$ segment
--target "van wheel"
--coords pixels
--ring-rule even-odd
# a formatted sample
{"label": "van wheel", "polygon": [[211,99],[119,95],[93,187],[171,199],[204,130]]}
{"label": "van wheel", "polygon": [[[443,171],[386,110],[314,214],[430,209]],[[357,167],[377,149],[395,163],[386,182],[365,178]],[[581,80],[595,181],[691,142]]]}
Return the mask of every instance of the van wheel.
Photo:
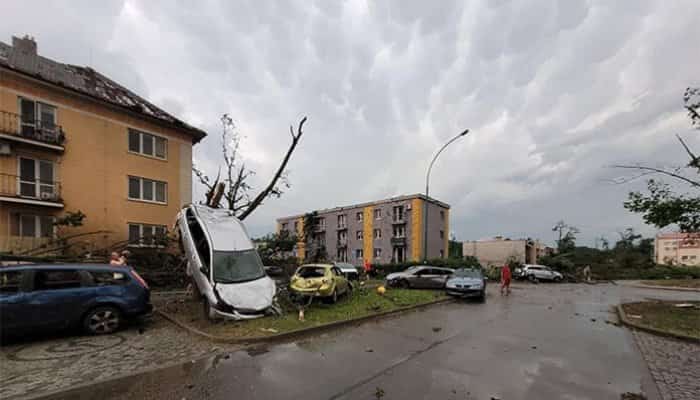
{"label": "van wheel", "polygon": [[96,335],[114,333],[121,325],[122,319],[120,310],[112,306],[101,306],[93,309],[86,314],[83,320],[83,327],[88,333]]}

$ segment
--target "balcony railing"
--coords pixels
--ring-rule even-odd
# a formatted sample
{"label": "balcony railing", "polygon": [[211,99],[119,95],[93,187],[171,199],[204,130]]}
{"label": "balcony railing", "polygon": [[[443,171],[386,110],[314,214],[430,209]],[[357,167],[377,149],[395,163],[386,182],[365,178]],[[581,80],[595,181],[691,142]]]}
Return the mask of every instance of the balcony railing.
{"label": "balcony railing", "polygon": [[405,223],[405,218],[404,214],[393,214],[392,217],[392,223],[397,224]]}
{"label": "balcony railing", "polygon": [[58,203],[62,202],[60,195],[60,183],[55,181],[50,181],[26,178],[18,176],[5,174],[0,174],[0,196],[35,200]]}
{"label": "balcony railing", "polygon": [[11,135],[20,138],[27,139],[58,146],[63,146],[65,139],[65,135],[61,126],[51,123],[39,120],[29,120],[19,115],[3,111],[0,111],[0,133]]}

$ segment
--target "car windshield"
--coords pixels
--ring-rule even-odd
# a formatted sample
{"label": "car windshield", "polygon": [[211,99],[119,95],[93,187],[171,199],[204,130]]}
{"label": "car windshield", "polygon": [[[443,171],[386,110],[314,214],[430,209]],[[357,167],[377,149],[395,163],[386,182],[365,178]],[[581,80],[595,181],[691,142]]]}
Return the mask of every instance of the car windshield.
{"label": "car windshield", "polygon": [[303,267],[298,270],[297,275],[302,278],[306,279],[309,278],[317,278],[324,277],[326,273],[326,268],[322,267],[313,267]]}
{"label": "car windshield", "polygon": [[482,276],[480,271],[472,269],[460,269],[456,271],[455,270],[454,276],[464,278],[481,278]]}
{"label": "car windshield", "polygon": [[261,261],[256,250],[251,249],[242,251],[213,251],[213,277],[215,282],[222,283],[232,283],[243,282],[258,279],[266,275]]}

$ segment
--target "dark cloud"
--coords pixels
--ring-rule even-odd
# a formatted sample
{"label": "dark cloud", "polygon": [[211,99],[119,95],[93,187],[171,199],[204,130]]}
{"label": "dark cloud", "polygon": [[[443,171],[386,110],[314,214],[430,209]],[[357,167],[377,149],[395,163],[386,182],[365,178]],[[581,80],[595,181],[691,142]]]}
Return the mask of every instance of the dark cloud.
{"label": "dark cloud", "polygon": [[[290,165],[291,190],[281,199],[268,201],[247,223],[256,235],[272,230],[275,216],[424,190],[426,164],[440,145],[468,126],[472,132],[444,153],[434,168],[430,193],[452,205],[452,228],[459,239],[472,239],[498,234],[552,239],[551,225],[562,218],[580,227],[587,242],[600,235],[613,236],[628,225],[654,233],[621,207],[628,191],[644,186],[642,182],[614,186],[608,181],[621,173],[605,167],[619,162],[649,161],[668,164],[684,157],[672,134],[689,132],[681,107],[681,94],[686,86],[699,84],[700,55],[692,38],[700,37],[699,4],[691,0],[673,2],[541,1],[380,1],[204,1],[192,7],[169,1],[77,2],[0,1],[0,40],[27,33],[37,37],[41,54],[66,62],[91,65],[212,134],[195,149],[196,164],[213,173],[219,161],[219,115],[231,113],[244,135],[246,163],[257,170],[254,185],[260,188],[274,171],[289,142],[288,125],[309,115],[305,136]],[[700,146],[694,133],[687,140]]]}

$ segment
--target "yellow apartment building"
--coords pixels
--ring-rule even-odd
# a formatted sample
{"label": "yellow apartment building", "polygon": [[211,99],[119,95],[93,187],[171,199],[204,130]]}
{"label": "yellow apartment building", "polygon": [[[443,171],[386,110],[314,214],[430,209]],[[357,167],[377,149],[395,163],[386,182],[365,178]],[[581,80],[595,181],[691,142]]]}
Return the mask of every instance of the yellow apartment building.
{"label": "yellow apartment building", "polygon": [[655,241],[655,253],[654,257],[657,264],[670,265],[700,266],[700,233],[675,233],[661,233],[656,236]]}
{"label": "yellow apartment building", "polygon": [[12,37],[12,46],[0,41],[0,252],[19,252],[41,245],[56,235],[55,219],[67,212],[82,211],[86,216],[81,227],[70,228],[70,235],[85,234],[81,239],[92,249],[100,249],[119,243],[141,246],[153,245],[152,237],[165,231],[181,207],[191,201],[192,179],[192,146],[204,138],[205,132],[189,125],[164,111],[93,69],[57,62],[38,55],[36,42],[31,38]]}

